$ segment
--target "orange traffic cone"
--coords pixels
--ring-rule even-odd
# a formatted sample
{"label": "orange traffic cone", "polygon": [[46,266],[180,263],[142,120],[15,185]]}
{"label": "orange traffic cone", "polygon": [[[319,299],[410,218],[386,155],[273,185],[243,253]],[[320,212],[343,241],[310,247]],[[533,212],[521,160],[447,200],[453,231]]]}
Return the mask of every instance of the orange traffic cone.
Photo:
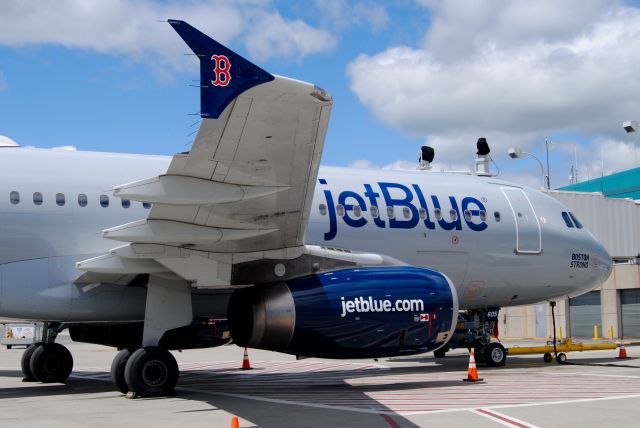
{"label": "orange traffic cone", "polygon": [[463,381],[476,382],[484,380],[480,378],[479,379],[478,375],[473,348],[470,352],[470,356],[468,370],[468,376],[465,380],[464,378]]}
{"label": "orange traffic cone", "polygon": [[619,349],[619,353],[618,357],[615,358],[620,359],[628,359],[631,358],[627,356],[626,350],[624,345],[624,341],[622,337],[621,336],[621,340]]}
{"label": "orange traffic cone", "polygon": [[237,416],[233,416],[232,419],[231,424],[231,428],[239,428],[239,420]]}
{"label": "orange traffic cone", "polygon": [[245,346],[244,351],[244,353],[242,365],[241,369],[244,370],[249,370],[253,368],[251,367],[248,355],[247,349]]}

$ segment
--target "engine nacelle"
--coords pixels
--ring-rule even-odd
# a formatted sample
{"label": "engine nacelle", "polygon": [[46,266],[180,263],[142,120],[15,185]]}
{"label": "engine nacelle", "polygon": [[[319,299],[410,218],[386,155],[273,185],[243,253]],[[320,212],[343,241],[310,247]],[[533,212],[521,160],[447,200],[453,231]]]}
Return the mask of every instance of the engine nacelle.
{"label": "engine nacelle", "polygon": [[237,345],[311,357],[336,358],[374,358],[432,351],[446,344],[451,337],[457,320],[458,300],[454,286],[443,274],[431,270],[407,266],[348,269],[311,275],[281,283],[236,290],[229,301],[229,319],[231,336]]}

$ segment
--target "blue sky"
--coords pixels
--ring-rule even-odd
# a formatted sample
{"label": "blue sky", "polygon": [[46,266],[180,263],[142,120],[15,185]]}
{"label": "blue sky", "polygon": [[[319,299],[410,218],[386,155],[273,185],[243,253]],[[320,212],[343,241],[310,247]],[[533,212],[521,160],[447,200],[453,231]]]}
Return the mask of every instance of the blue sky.
{"label": "blue sky", "polygon": [[188,86],[198,77],[197,62],[170,26],[157,20],[173,18],[187,21],[273,73],[308,81],[327,89],[335,98],[322,164],[361,167],[412,168],[419,146],[430,143],[436,150],[436,168],[467,169],[474,157],[476,137],[487,136],[503,177],[536,186],[542,184],[538,165],[533,159],[509,160],[506,148],[516,146],[544,158],[544,138],[550,139],[551,179],[554,186],[566,184],[576,148],[581,179],[616,171],[638,166],[637,141],[622,130],[621,121],[640,118],[640,83],[636,73],[640,68],[640,12],[636,3],[619,1],[463,1],[399,0],[394,2],[354,1],[197,1],[179,2],[150,0],[97,2],[77,0],[19,2],[11,0],[0,3],[0,132],[25,146],[46,147],[72,146],[80,150],[164,154],[187,150],[197,125],[198,90]]}

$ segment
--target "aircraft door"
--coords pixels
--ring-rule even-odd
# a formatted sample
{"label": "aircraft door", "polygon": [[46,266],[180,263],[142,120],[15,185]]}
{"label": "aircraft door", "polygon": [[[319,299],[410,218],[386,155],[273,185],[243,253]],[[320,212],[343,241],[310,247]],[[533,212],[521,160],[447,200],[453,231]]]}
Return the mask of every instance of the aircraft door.
{"label": "aircraft door", "polygon": [[525,192],[521,188],[507,187],[500,187],[508,202],[515,220],[516,232],[516,245],[515,252],[518,254],[539,254],[542,252],[541,231],[539,222],[533,207]]}

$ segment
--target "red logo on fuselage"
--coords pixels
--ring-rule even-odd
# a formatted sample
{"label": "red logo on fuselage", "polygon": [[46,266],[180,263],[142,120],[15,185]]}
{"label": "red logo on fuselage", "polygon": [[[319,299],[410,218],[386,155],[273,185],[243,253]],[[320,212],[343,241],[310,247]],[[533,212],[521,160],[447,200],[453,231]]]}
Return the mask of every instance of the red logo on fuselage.
{"label": "red logo on fuselage", "polygon": [[229,71],[231,67],[231,64],[228,59],[225,55],[215,55],[215,54],[211,56],[211,61],[215,64],[213,69],[215,77],[215,80],[211,80],[211,84],[214,86],[227,86],[231,80],[231,76]]}

